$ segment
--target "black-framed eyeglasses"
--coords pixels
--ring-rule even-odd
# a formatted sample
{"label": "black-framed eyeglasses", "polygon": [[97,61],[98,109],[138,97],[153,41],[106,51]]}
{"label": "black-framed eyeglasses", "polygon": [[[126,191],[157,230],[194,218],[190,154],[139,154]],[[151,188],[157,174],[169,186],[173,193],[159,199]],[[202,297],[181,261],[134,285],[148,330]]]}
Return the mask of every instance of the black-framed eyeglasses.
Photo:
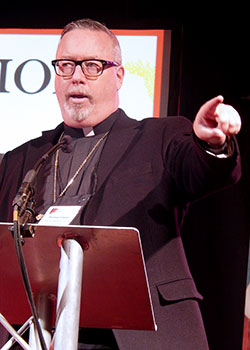
{"label": "black-framed eyeglasses", "polygon": [[81,68],[83,73],[88,77],[95,77],[100,76],[103,72],[105,67],[110,67],[119,66],[118,62],[96,59],[87,59],[79,61],[78,60],[62,59],[57,59],[52,61],[52,65],[54,66],[55,72],[58,76],[65,77],[72,77],[78,64]]}

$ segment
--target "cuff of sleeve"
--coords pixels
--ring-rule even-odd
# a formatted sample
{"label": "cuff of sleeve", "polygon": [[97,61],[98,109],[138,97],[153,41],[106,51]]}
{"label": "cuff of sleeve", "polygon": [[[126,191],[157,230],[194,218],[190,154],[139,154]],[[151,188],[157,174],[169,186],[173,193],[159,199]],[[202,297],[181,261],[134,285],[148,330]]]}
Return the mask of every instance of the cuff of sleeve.
{"label": "cuff of sleeve", "polygon": [[228,136],[225,143],[223,145],[218,147],[212,146],[208,143],[207,142],[200,139],[194,134],[195,140],[198,145],[207,153],[217,158],[222,158],[220,159],[228,158],[233,155],[234,151],[234,143],[231,137]]}

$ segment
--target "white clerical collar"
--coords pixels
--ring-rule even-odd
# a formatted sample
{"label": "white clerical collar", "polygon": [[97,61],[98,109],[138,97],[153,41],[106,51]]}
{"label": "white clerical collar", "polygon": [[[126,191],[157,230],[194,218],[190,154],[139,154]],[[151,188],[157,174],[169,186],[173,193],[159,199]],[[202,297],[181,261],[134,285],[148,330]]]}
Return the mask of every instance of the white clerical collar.
{"label": "white clerical collar", "polygon": [[85,137],[94,136],[95,134],[94,129],[91,127],[85,127],[82,129]]}

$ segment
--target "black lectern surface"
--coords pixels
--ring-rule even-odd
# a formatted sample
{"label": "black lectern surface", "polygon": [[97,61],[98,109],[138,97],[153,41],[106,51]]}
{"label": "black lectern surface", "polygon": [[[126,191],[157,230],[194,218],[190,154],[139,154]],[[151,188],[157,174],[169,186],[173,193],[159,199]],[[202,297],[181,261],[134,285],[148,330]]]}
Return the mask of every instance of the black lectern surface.
{"label": "black lectern surface", "polygon": [[[135,329],[152,330],[156,329],[149,290],[139,234],[137,230],[133,228],[107,227],[79,226],[47,226],[33,225],[35,229],[34,237],[25,238],[23,249],[34,296],[39,293],[56,296],[59,270],[60,254],[60,246],[63,240],[69,238],[76,239],[84,249],[83,275],[80,323],[80,327]],[[30,309],[26,296],[17,261],[12,234],[9,229],[13,224],[0,223],[0,311],[11,324],[23,324],[30,316]]]}

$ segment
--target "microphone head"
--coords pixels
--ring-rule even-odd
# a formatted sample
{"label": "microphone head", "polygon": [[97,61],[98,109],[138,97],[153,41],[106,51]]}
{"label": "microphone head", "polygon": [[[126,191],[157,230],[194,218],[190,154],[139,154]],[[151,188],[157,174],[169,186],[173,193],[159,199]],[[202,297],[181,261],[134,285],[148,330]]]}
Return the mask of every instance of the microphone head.
{"label": "microphone head", "polygon": [[68,153],[72,152],[73,149],[72,140],[71,136],[67,135],[66,135],[62,137],[61,146],[62,144],[61,148],[63,152]]}

